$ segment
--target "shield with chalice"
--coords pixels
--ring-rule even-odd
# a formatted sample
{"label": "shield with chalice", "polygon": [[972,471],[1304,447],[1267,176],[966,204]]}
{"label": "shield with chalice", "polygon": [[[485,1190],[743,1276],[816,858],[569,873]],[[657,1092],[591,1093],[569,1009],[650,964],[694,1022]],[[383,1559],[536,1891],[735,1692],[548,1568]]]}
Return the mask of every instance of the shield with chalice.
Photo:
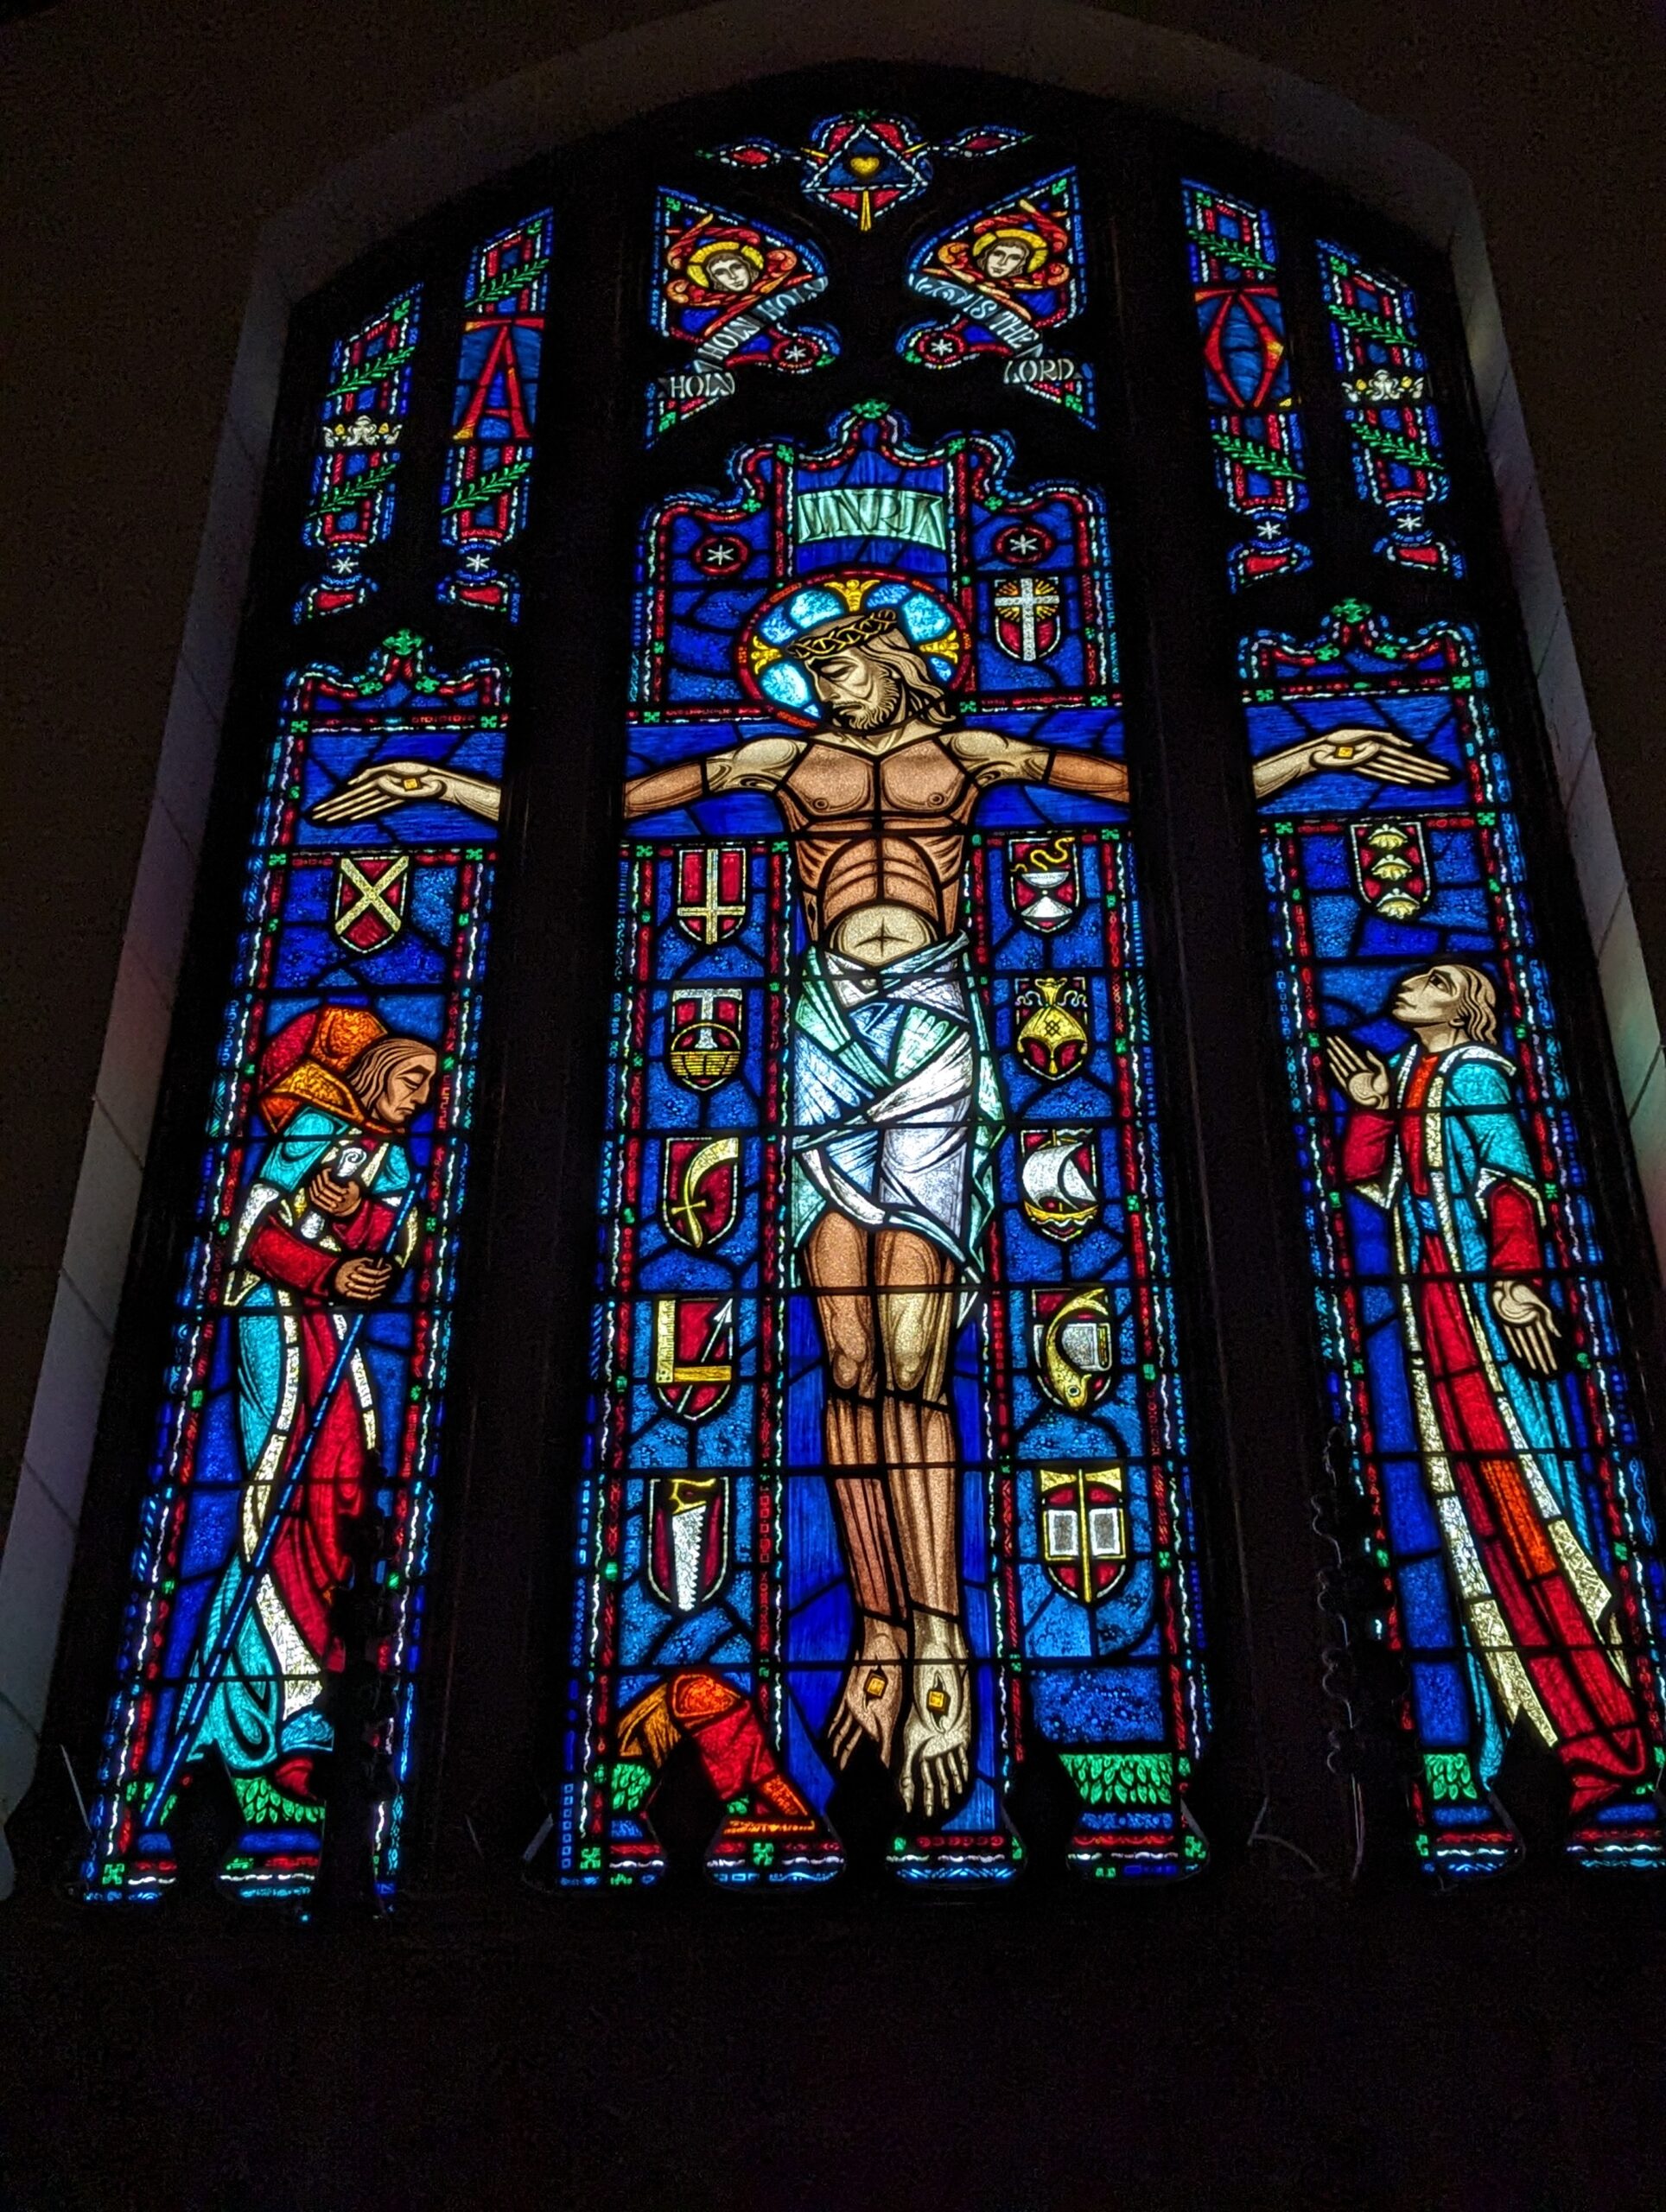
{"label": "shield with chalice", "polygon": [[1072,836],[1060,836],[1049,839],[1014,839],[1010,848],[1010,901],[1015,918],[1027,929],[1048,935],[1071,925],[1080,909],[1082,893],[1078,841]]}

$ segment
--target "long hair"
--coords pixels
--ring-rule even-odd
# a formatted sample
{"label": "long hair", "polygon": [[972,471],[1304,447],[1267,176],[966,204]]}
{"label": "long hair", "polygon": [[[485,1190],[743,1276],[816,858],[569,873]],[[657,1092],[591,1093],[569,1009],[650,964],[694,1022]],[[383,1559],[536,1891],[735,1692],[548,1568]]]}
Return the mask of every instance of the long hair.
{"label": "long hair", "polygon": [[1491,1046],[1496,1045],[1498,1033],[1496,988],[1483,970],[1459,963],[1449,968],[1460,990],[1453,1018],[1461,1023],[1470,1041]]}
{"label": "long hair", "polygon": [[957,719],[944,685],[934,674],[926,660],[900,628],[891,627],[863,641],[858,650],[877,662],[899,683],[905,716],[939,728]]}

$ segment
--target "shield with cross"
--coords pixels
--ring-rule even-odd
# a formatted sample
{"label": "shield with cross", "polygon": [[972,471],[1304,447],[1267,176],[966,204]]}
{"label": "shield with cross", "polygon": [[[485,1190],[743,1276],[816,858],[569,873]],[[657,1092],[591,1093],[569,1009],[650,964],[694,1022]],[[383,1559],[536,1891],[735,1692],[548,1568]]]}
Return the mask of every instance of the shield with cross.
{"label": "shield with cross", "polygon": [[738,934],[747,920],[747,857],[744,848],[736,845],[703,846],[681,848],[677,857],[676,918],[680,928],[696,943],[710,948]]}
{"label": "shield with cross", "polygon": [[332,906],[332,927],[336,938],[351,951],[363,957],[382,950],[399,935],[406,918],[410,855],[402,852],[378,854],[342,854],[336,862]]}
{"label": "shield with cross", "polygon": [[1011,658],[1024,664],[1035,664],[1052,653],[1059,641],[1062,595],[1058,582],[1045,574],[1003,577],[995,582],[993,591],[995,636],[1001,649]]}

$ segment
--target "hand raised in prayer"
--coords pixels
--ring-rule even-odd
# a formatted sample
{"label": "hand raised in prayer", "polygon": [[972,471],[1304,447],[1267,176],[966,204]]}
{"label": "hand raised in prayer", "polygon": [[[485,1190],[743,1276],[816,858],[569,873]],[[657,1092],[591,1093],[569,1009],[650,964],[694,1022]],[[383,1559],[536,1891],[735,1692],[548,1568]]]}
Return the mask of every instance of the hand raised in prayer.
{"label": "hand raised in prayer", "polygon": [[1374,1051],[1358,1046],[1345,1035],[1333,1033],[1326,1039],[1327,1062],[1333,1080],[1355,1106],[1377,1112],[1386,1112],[1391,1101],[1391,1083],[1388,1066]]}
{"label": "hand raised in prayer", "polygon": [[1559,1363],[1556,1339],[1561,1332],[1554,1310],[1545,1297],[1529,1283],[1518,1278],[1500,1278],[1490,1286],[1490,1300],[1512,1356],[1532,1374],[1547,1378],[1555,1375]]}

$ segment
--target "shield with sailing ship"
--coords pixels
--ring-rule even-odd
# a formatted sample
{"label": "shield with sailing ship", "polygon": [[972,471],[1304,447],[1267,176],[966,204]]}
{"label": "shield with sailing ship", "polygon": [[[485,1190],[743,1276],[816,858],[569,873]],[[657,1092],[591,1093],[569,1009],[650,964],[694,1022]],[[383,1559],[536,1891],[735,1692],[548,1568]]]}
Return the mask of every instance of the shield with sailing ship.
{"label": "shield with sailing ship", "polygon": [[1021,1182],[1022,1211],[1032,1225],[1053,1241],[1065,1244],[1080,1236],[1098,1218],[1101,1199],[1097,1153],[1091,1129],[1062,1128],[1021,1131]]}
{"label": "shield with sailing ship", "polygon": [[1010,847],[1010,900],[1014,917],[1025,928],[1048,935],[1071,924],[1080,909],[1082,893],[1078,845],[1075,837],[1061,835],[1047,840],[1014,839]]}
{"label": "shield with sailing ship", "polygon": [[739,1205],[741,1143],[738,1136],[667,1138],[663,1146],[660,1204],[661,1218],[668,1235],[688,1249],[697,1252],[721,1243],[735,1224]]}

